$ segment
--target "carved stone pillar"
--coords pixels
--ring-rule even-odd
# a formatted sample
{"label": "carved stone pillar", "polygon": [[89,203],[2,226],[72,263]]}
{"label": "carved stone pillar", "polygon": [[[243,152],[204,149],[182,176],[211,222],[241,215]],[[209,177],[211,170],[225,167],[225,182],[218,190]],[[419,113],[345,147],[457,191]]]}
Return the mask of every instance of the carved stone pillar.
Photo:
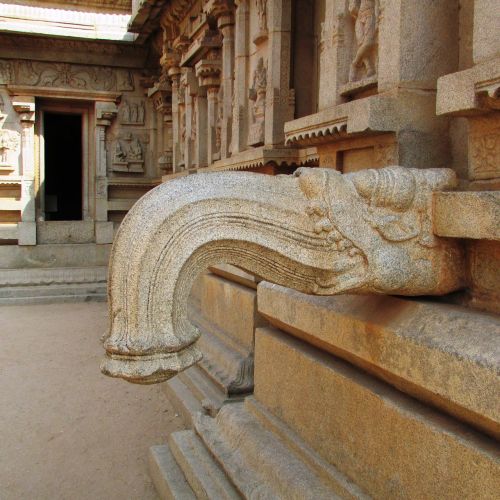
{"label": "carved stone pillar", "polygon": [[172,142],[173,146],[172,157],[173,171],[175,172],[179,171],[181,162],[180,153],[180,129],[179,96],[180,72],[178,67],[168,69],[170,78],[171,76],[172,88]]}
{"label": "carved stone pillar", "polygon": [[267,87],[265,131],[265,144],[272,145],[284,143],[284,123],[294,118],[294,91],[290,88],[291,34],[291,2],[287,0],[273,0],[267,3],[268,39]]}
{"label": "carved stone pillar", "polygon": [[234,17],[230,14],[219,17],[218,26],[223,35],[222,58],[222,72],[223,102],[223,117],[221,133],[221,158],[227,158],[230,154],[230,148],[232,136],[232,112],[233,92],[234,70],[234,53],[235,49],[234,30]]}
{"label": "carved stone pillar", "polygon": [[325,20],[321,26],[321,31],[319,49],[319,63],[320,71],[318,99],[318,106],[320,110],[341,103],[341,98],[338,91],[340,86],[347,78],[348,70],[348,60],[341,52],[343,46],[345,17],[344,13],[339,10],[345,8],[337,3],[326,2],[325,7]]}
{"label": "carved stone pillar", "polygon": [[184,68],[181,77],[181,93],[184,88],[184,100],[185,104],[184,117],[181,117],[181,136],[184,135],[183,145],[184,149],[184,169],[190,169],[196,166],[198,151],[197,145],[198,121],[198,101],[199,87],[193,69],[189,68]]}
{"label": "carved stone pillar", "polygon": [[36,245],[36,224],[35,219],[36,215],[35,202],[35,156],[34,135],[35,113],[35,97],[13,97],[13,106],[19,115],[22,129],[21,138],[22,166],[22,186],[21,193],[22,205],[21,222],[18,223],[18,245]]}
{"label": "carved stone pillar", "polygon": [[96,102],[95,107],[96,120],[95,133],[95,192],[95,231],[96,243],[101,244],[111,243],[113,238],[113,223],[107,221],[107,206],[108,202],[107,187],[108,183],[107,174],[106,130],[111,124],[118,112],[118,108],[114,102]]}
{"label": "carved stone pillar", "polygon": [[235,18],[236,22],[235,39],[235,46],[234,89],[232,111],[232,154],[243,151],[247,146],[247,115],[248,101],[247,96],[249,87],[247,77],[249,22],[250,13],[247,0],[236,0],[237,8]]}
{"label": "carved stone pillar", "polygon": [[223,101],[218,105],[222,105],[222,109],[220,127],[220,140],[221,144],[220,148],[221,158],[225,158],[229,157],[231,153],[233,118],[233,104],[235,56],[234,4],[233,0],[209,0],[204,7],[204,11],[217,19],[217,25],[223,37],[222,46],[222,67],[221,82]]}
{"label": "carved stone pillar", "polygon": [[165,173],[172,173],[172,128],[173,124],[172,107],[172,88],[167,75],[162,75],[159,80],[148,92],[148,96],[152,99],[154,107],[158,114],[158,153],[159,155],[158,160],[159,168]]}
{"label": "carved stone pillar", "polygon": [[220,158],[223,131],[223,117],[219,110],[219,105],[221,112],[223,103],[217,101],[220,88],[220,78],[222,66],[222,62],[217,56],[217,52],[213,52],[211,58],[199,61],[196,65],[196,74],[201,88],[206,89],[207,97],[207,107],[206,130],[200,128],[200,140],[202,135],[206,145],[206,156],[208,165],[214,161]]}
{"label": "carved stone pillar", "polygon": [[214,86],[207,89],[207,109],[208,119],[207,142],[207,153],[209,164],[216,160],[220,159],[221,130],[218,130],[218,105],[219,107],[218,98],[219,88]]}

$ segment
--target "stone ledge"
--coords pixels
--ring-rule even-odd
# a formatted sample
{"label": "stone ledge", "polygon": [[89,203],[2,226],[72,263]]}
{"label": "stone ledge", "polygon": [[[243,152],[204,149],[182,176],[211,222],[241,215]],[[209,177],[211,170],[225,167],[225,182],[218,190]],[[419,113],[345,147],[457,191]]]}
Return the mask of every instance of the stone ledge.
{"label": "stone ledge", "polygon": [[49,285],[57,284],[81,283],[106,283],[107,279],[107,267],[103,266],[98,267],[53,268],[17,269],[0,269],[0,285],[5,286]]}
{"label": "stone ledge", "polygon": [[372,132],[393,132],[397,130],[397,116],[398,110],[395,104],[399,93],[380,94],[341,104],[322,110],[317,113],[284,123],[285,145],[311,145],[324,143],[345,138],[351,135]]}
{"label": "stone ledge", "polygon": [[[436,115],[470,115],[479,114],[490,111],[490,104],[496,100],[496,105],[500,106],[498,93],[500,89],[500,59],[497,58],[485,63],[479,64],[470,69],[446,75],[438,79],[437,92]],[[489,103],[489,99],[494,100]]]}
{"label": "stone ledge", "polygon": [[495,316],[471,311],[459,307],[390,297],[364,296],[312,297],[280,286],[262,282],[258,288],[258,310],[271,324],[358,366],[411,395],[436,406],[496,437],[500,436],[500,409],[497,403],[500,390],[500,381],[498,377],[500,355],[498,341],[500,322]]}
{"label": "stone ledge", "polygon": [[235,154],[229,158],[217,161],[211,167],[200,169],[198,173],[214,171],[235,170],[243,170],[257,168],[264,166],[269,163],[275,163],[279,166],[283,164],[300,166],[319,159],[315,150],[305,150],[301,151],[297,149],[280,147],[274,148],[264,147],[251,148],[239,153]]}
{"label": "stone ledge", "polygon": [[483,192],[443,192],[434,194],[434,212],[433,217],[434,233],[440,236],[446,237],[480,239],[495,240],[500,240],[500,191],[485,191]]}

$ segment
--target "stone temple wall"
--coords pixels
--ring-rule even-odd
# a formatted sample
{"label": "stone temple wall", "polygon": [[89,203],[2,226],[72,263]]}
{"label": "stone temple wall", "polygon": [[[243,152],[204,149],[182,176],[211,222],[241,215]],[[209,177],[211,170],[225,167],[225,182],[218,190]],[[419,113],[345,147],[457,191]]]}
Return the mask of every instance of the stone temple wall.
{"label": "stone temple wall", "polygon": [[431,233],[455,242],[463,253],[463,283],[456,292],[438,298],[406,298],[383,295],[316,297],[271,284],[234,266],[213,266],[196,281],[189,302],[189,317],[202,334],[198,344],[204,360],[163,385],[192,430],[173,434],[166,445],[151,448],[151,470],[159,492],[166,498],[268,497],[273,498],[457,498],[492,498],[499,487],[498,439],[500,426],[499,387],[498,316],[500,134],[498,129],[500,65],[499,12],[495,2],[486,0],[459,0],[447,2],[390,0],[209,0],[138,4],[129,29],[160,46],[159,77],[148,92],[169,127],[167,149],[171,164],[163,182],[192,174],[241,169],[264,174],[291,174],[298,166],[319,167],[348,174],[395,165],[415,169],[452,168],[459,179],[456,189],[433,194]]}

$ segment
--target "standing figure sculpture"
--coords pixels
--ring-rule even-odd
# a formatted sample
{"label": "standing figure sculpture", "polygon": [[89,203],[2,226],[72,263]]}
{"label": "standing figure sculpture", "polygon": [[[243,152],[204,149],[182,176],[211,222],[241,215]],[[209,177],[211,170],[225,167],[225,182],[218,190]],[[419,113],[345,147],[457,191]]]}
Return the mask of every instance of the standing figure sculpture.
{"label": "standing figure sculpture", "polygon": [[377,41],[378,29],[379,5],[378,0],[349,0],[349,12],[354,21],[355,43],[355,56],[351,64],[349,77],[349,81],[353,82],[360,79],[360,71],[364,66],[365,72],[364,78],[369,78],[375,75],[377,62],[377,51],[378,39]]}
{"label": "standing figure sculpture", "polygon": [[253,121],[250,130],[249,145],[256,145],[262,143],[264,139],[264,129],[265,115],[266,99],[267,77],[267,70],[262,57],[258,61],[256,68],[253,75],[253,83],[252,87],[249,91],[249,99],[254,102],[252,109]]}
{"label": "standing figure sculpture", "polygon": [[123,149],[121,144],[119,140],[117,140],[115,145],[114,160],[115,163],[123,163],[127,161],[127,156]]}
{"label": "standing figure sculpture", "polygon": [[263,33],[267,32],[267,0],[256,0],[257,11],[259,22],[259,33]]}

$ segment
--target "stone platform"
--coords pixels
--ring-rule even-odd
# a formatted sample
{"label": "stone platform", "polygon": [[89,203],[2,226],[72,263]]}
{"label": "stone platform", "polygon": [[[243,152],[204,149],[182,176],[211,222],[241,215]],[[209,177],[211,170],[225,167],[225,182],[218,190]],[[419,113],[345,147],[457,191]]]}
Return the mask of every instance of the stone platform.
{"label": "stone platform", "polygon": [[105,301],[107,297],[107,263],[111,245],[97,245],[93,243],[78,243],[76,244],[43,244],[32,247],[26,247],[0,246],[0,304],[26,304],[58,302],[99,301]]}
{"label": "stone platform", "polygon": [[[191,414],[192,430],[171,434],[167,445],[151,448],[150,469],[161,498],[389,498],[493,498],[500,487],[500,465],[498,444],[500,413],[496,395],[500,390],[497,341],[500,325],[497,317],[455,306],[389,297],[312,297],[262,281],[258,288],[258,310],[271,324],[255,330],[254,393],[242,401],[222,404],[221,409],[211,415],[198,406],[199,412]],[[203,369],[197,368],[199,378],[203,377]]]}

